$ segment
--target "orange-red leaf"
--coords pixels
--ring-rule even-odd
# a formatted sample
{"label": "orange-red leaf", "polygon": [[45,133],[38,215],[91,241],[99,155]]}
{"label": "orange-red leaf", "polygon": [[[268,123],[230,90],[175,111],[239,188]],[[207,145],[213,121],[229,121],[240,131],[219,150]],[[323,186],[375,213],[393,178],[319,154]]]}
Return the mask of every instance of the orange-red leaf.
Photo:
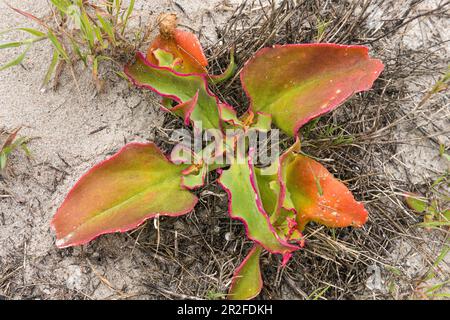
{"label": "orange-red leaf", "polygon": [[206,68],[208,64],[207,60],[204,54],[200,43],[197,37],[190,32],[177,29],[175,29],[172,37],[166,38],[160,35],[153,41],[147,52],[147,60],[156,65],[159,64],[158,63],[153,53],[156,49],[162,49],[172,54],[175,59],[181,59],[181,62],[177,70],[182,73],[206,73]]}
{"label": "orange-red leaf", "polygon": [[355,200],[352,194],[344,184],[332,176],[332,175],[326,168],[316,161],[306,156],[299,154],[293,154],[283,160],[282,167],[285,187],[294,207],[297,212],[297,221],[300,231],[309,221],[314,221],[330,227],[345,227],[350,226],[361,227],[367,220],[368,214],[363,205]]}

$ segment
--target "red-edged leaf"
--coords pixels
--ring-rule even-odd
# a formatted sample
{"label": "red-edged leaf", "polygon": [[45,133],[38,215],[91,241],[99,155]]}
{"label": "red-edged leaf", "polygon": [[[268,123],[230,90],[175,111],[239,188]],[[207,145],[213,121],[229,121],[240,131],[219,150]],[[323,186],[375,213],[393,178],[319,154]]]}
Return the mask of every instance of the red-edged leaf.
{"label": "red-edged leaf", "polygon": [[361,46],[347,46],[332,44],[298,44],[294,45],[285,45],[262,49],[252,59],[248,61],[241,73],[241,81],[251,101],[251,108],[254,112],[261,111],[272,115],[274,123],[281,129],[291,135],[295,135],[300,127],[312,119],[333,109],[341,104],[354,93],[370,89],[373,83],[382,71],[384,66],[380,60],[370,59],[368,55],[368,48]]}
{"label": "red-edged leaf", "polygon": [[228,66],[224,72],[222,74],[218,75],[209,75],[208,78],[209,82],[217,84],[227,80],[231,78],[235,73],[237,68],[235,61],[234,54],[234,48],[232,48],[230,54],[230,62]]}
{"label": "red-edged leaf", "polygon": [[178,166],[170,162],[153,143],[145,144],[133,143],[127,145],[109,159],[95,166],[79,180],[70,192],[52,220],[52,226],[56,233],[58,247],[65,247],[83,244],[102,234],[114,232],[123,232],[135,228],[148,219],[158,215],[177,216],[190,212],[197,202],[197,198],[191,193],[180,186],[181,182],[183,166]]}
{"label": "red-edged leaf", "polygon": [[351,193],[344,184],[332,176],[326,168],[316,161],[306,156],[299,154],[291,154],[290,156],[283,159],[282,168],[285,190],[293,206],[297,212],[297,221],[300,231],[310,221],[314,221],[330,227],[344,227],[351,226],[360,227],[367,221],[368,213],[364,208],[363,204],[356,201]]}
{"label": "red-edged leaf", "polygon": [[182,59],[175,59],[175,57],[170,53],[164,50],[160,49],[157,49],[153,51],[153,55],[156,59],[157,64],[156,62],[155,64],[161,67],[167,67],[172,69],[176,71],[178,71],[176,68],[182,63]]}
{"label": "red-edged leaf", "polygon": [[175,39],[180,51],[187,55],[198,65],[205,67],[209,65],[203,51],[202,47],[197,37],[192,33],[184,30],[176,29],[175,32]]}
{"label": "red-edged leaf", "polygon": [[191,117],[192,112],[193,112],[198,101],[198,90],[197,93],[190,100],[181,103],[171,109],[168,110],[179,116],[183,118],[184,120],[185,125],[189,125]]}
{"label": "red-edged leaf", "polygon": [[299,249],[299,247],[288,243],[277,235],[268,215],[264,209],[256,182],[251,156],[247,159],[242,159],[232,164],[229,169],[222,172],[219,181],[220,184],[228,194],[229,200],[229,213],[231,217],[242,221],[246,227],[247,235],[250,239],[258,243],[272,253],[278,253],[282,254],[286,257],[292,252]]}
{"label": "red-edged leaf", "polygon": [[243,125],[241,121],[240,121],[234,108],[226,104],[221,103],[218,105],[219,109],[220,118],[225,124],[225,128],[228,124],[232,128],[236,126],[242,127]]}
{"label": "red-edged leaf", "polygon": [[261,291],[263,284],[260,267],[260,255],[263,248],[259,245],[254,245],[244,260],[236,270],[233,277],[228,296],[228,299],[233,300],[247,300],[256,297]]}
{"label": "red-edged leaf", "polygon": [[166,37],[159,35],[155,39],[147,51],[147,59],[152,63],[156,65],[157,61],[154,55],[155,50],[160,49],[164,50],[172,54],[176,60],[180,58],[181,62],[178,67],[179,72],[184,73],[193,73],[206,74],[206,67],[208,63],[204,54],[200,43],[197,37],[190,32],[177,29],[175,29],[171,37]]}
{"label": "red-edged leaf", "polygon": [[281,179],[280,178],[282,174],[280,164],[286,156],[299,148],[299,141],[297,140],[296,144],[291,147],[287,152],[270,166],[265,168],[259,168],[255,169],[255,175],[258,188],[264,208],[269,214],[271,223],[279,236],[286,241],[293,242],[302,247],[304,246],[304,240],[303,236],[299,230],[296,220],[297,213],[291,202],[290,196],[286,191]]}
{"label": "red-edged leaf", "polygon": [[216,128],[220,128],[218,104],[220,103],[216,96],[210,92],[204,75],[182,74],[174,71],[166,67],[159,67],[147,61],[141,53],[137,53],[136,62],[125,67],[125,73],[135,85],[149,89],[164,97],[172,99],[180,103],[185,103],[191,100],[198,93],[197,104],[190,115],[190,121],[200,121],[204,129]]}
{"label": "red-edged leaf", "polygon": [[189,190],[195,189],[203,186],[205,183],[206,176],[208,172],[208,166],[206,165],[202,165],[201,168],[197,168],[196,165],[192,165],[183,171],[182,184],[182,186]]}
{"label": "red-edged leaf", "polygon": [[[265,211],[272,217],[276,212],[279,208],[278,204],[279,194],[279,187],[277,177],[277,171],[267,172],[269,170],[274,170],[273,167],[278,167],[278,163],[274,163],[268,168],[255,168],[255,175],[258,188]],[[272,223],[274,221],[271,217]]]}

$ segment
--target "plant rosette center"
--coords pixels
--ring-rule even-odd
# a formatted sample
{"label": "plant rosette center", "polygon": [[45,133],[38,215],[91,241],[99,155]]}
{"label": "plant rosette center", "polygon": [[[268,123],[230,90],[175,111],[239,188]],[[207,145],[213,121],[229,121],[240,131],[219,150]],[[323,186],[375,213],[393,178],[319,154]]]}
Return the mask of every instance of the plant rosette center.
{"label": "plant rosette center", "polygon": [[220,176],[216,181],[228,195],[228,213],[231,218],[241,221],[253,246],[234,274],[228,295],[229,299],[249,299],[259,295],[263,285],[259,261],[264,251],[282,256],[281,264],[285,265],[294,252],[304,246],[303,232],[306,224],[312,221],[332,228],[343,227],[362,227],[369,217],[364,205],[356,200],[345,184],[334,177],[324,166],[301,151],[299,140],[280,155],[278,141],[279,131],[297,138],[301,127],[313,119],[338,107],[355,93],[369,90],[384,68],[381,61],[370,58],[366,47],[331,44],[296,44],[278,45],[258,51],[244,66],[240,73],[242,88],[250,101],[249,108],[242,117],[238,117],[233,107],[221,101],[209,88],[210,84],[230,79],[236,68],[232,51],[229,68],[222,75],[216,76],[207,74],[207,60],[195,34],[178,29],[172,16],[167,23],[161,23],[161,33],[150,46],[146,56],[138,52],[135,60],[125,66],[124,71],[130,81],[139,88],[153,91],[162,97],[163,109],[183,119],[186,128],[176,130],[174,140],[179,141],[168,158],[152,143],[127,145],[115,155],[94,167],[82,177],[72,189],[53,218],[52,225],[56,233],[58,247],[66,247],[87,243],[101,234],[128,231],[138,226],[148,219],[159,216],[177,216],[190,213],[199,199],[190,191],[204,186],[208,173],[216,169]]}

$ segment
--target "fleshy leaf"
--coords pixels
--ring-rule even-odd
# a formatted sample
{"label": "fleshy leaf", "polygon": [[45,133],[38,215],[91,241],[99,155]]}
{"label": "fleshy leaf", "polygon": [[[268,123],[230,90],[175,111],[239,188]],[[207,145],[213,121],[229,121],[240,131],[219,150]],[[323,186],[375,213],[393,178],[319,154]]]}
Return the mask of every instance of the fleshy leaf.
{"label": "fleshy leaf", "polygon": [[218,75],[212,75],[208,76],[209,82],[216,84],[220,83],[229,79],[234,75],[237,68],[235,61],[234,54],[234,49],[232,49],[230,53],[230,62],[227,68],[222,74]]}
{"label": "fleshy leaf", "polygon": [[275,229],[280,236],[290,242],[296,242],[300,247],[304,247],[304,238],[302,234],[299,229],[297,221],[297,212],[294,210],[288,210],[282,207],[280,207],[277,216],[277,221],[273,223]]}
{"label": "fleshy leaf", "polygon": [[175,59],[172,54],[168,52],[161,49],[157,49],[153,52],[155,59],[156,57],[157,62],[156,64],[161,67],[167,67],[175,70],[176,71],[175,67],[181,63],[181,59]]}
{"label": "fleshy leaf", "polygon": [[219,109],[220,119],[227,124],[231,125],[232,127],[237,126],[242,126],[242,122],[240,121],[234,108],[226,104],[221,103],[220,105],[219,103]]}
{"label": "fleshy leaf", "polygon": [[[284,240],[297,243],[301,247],[303,247],[304,241],[302,234],[298,229],[296,219],[297,213],[293,206],[289,192],[285,190],[284,186],[280,177],[281,173],[280,164],[284,157],[282,157],[277,161],[273,162],[270,167],[262,168],[255,168],[255,175],[257,183],[264,209],[269,213],[271,222],[278,235]],[[295,145],[288,150],[289,153],[299,148],[299,142],[297,141]]]}
{"label": "fleshy leaf", "polygon": [[271,127],[272,120],[272,116],[270,114],[266,114],[262,112],[257,112],[257,116],[255,121],[254,122],[251,126],[251,127],[261,131],[270,131]]}
{"label": "fleshy leaf", "polygon": [[[182,186],[190,190],[201,187],[204,185],[207,173],[208,173],[208,166],[206,165],[202,165],[201,168],[196,168],[196,165],[192,165],[187,169],[183,172],[182,182]],[[194,166],[195,170],[193,171],[192,169]]]}
{"label": "fleshy leaf", "polygon": [[233,276],[232,283],[229,290],[228,299],[233,300],[247,300],[256,297],[261,291],[263,284],[260,267],[260,255],[263,248],[259,245],[254,245],[244,260],[236,270]]}
{"label": "fleshy leaf", "polygon": [[289,192],[285,187],[284,182],[286,179],[286,170],[282,170],[281,164],[287,162],[294,154],[300,150],[300,140],[297,138],[295,143],[290,148],[268,167],[255,169],[255,175],[259,190],[260,190],[261,197],[264,207],[270,214],[272,223],[281,222],[277,220],[283,217],[283,208],[287,210],[295,210],[292,203]]}
{"label": "fleshy leaf", "polygon": [[194,110],[196,105],[197,105],[198,99],[198,91],[191,99],[185,102],[183,102],[172,108],[167,110],[181,117],[184,119],[184,123],[185,125],[189,125],[191,119],[191,115]]}
{"label": "fleshy leaf", "polygon": [[190,32],[177,29],[175,32],[175,36],[176,42],[180,51],[189,56],[192,61],[195,61],[196,66],[207,67],[208,63],[201,46],[200,42],[196,36]]}
{"label": "fleshy leaf", "polygon": [[200,75],[189,75],[177,73],[169,68],[156,66],[147,61],[141,53],[137,53],[136,62],[125,66],[125,73],[136,86],[149,89],[164,97],[172,99],[180,103],[184,103],[192,99],[198,92],[198,98],[197,105],[192,112],[190,117],[191,121],[201,121],[203,128],[207,129],[214,128],[220,128],[218,105],[220,103],[217,98],[209,91],[205,77]]}
{"label": "fleshy leaf", "polygon": [[304,226],[310,221],[314,221],[330,227],[342,227],[353,226],[360,227],[367,221],[368,213],[364,208],[363,204],[356,201],[351,193],[343,183],[332,176],[326,168],[316,161],[304,155],[292,153],[289,157],[284,158],[282,164],[282,168],[284,180],[284,186],[297,213],[297,221],[299,230],[303,230]]}
{"label": "fleshy leaf", "polygon": [[166,26],[165,30],[159,31],[163,34],[158,35],[152,43],[147,52],[147,59],[154,64],[158,64],[154,55],[155,50],[161,49],[172,54],[175,59],[182,60],[178,67],[179,72],[187,74],[189,73],[206,74],[206,68],[208,64],[207,60],[204,54],[200,43],[197,37],[193,33],[176,28],[176,23],[170,26]]}
{"label": "fleshy leaf", "polygon": [[288,134],[295,135],[300,127],[312,119],[332,110],[341,104],[354,93],[370,89],[373,83],[382,71],[384,67],[381,61],[369,58],[368,53],[368,48],[361,46],[347,46],[332,44],[293,44],[261,49],[246,65],[241,73],[241,81],[247,94],[251,101],[251,108],[254,112],[261,111],[272,115],[275,124]]}
{"label": "fleshy leaf", "polygon": [[102,234],[114,232],[125,232],[138,226],[146,220],[158,215],[177,216],[190,212],[197,202],[197,197],[181,187],[181,182],[183,166],[178,166],[170,162],[153,143],[145,144],[133,143],[127,145],[109,159],[95,166],[82,177],[71,190],[52,220],[52,226],[56,233],[58,247],[65,247],[84,244]]}
{"label": "fleshy leaf", "polygon": [[269,217],[265,211],[261,202],[261,197],[257,188],[251,157],[250,158],[233,163],[228,170],[223,171],[218,181],[227,193],[229,198],[229,213],[231,217],[242,221],[246,227],[247,235],[250,239],[258,243],[272,253],[278,253],[286,255],[300,248],[286,242],[277,235],[270,221]]}
{"label": "fleshy leaf", "polygon": [[[270,167],[266,168],[255,168],[255,175],[258,188],[265,211],[272,217],[275,212],[279,207],[278,203],[280,188],[279,188],[277,172],[278,170],[278,162],[274,162]],[[272,223],[274,221],[271,217]]]}

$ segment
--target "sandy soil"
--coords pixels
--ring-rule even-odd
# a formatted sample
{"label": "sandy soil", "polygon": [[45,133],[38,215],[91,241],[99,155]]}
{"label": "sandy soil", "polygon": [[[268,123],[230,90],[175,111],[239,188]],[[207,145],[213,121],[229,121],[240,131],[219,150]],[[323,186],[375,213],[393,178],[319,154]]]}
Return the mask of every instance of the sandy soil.
{"label": "sandy soil", "polygon": [[[130,88],[126,82],[112,76],[106,83],[105,93],[97,95],[89,74],[77,72],[81,95],[77,91],[69,74],[63,74],[60,88],[56,91],[40,92],[40,85],[50,59],[50,46],[33,46],[22,67],[16,67],[0,73],[0,126],[10,129],[23,125],[21,134],[33,138],[29,146],[33,156],[29,160],[21,153],[14,153],[8,172],[0,180],[0,193],[8,196],[0,199],[0,286],[0,295],[9,298],[36,298],[40,299],[79,298],[109,299],[114,298],[155,298],[144,284],[149,281],[149,274],[165,270],[164,261],[159,260],[151,253],[136,249],[134,239],[125,234],[104,235],[86,247],[58,250],[54,244],[54,236],[49,227],[49,222],[70,187],[89,167],[115,152],[127,142],[151,140],[154,135],[154,128],[162,125],[165,116],[158,108],[158,99],[152,95]],[[230,12],[221,0],[177,0],[184,12],[170,0],[148,1],[138,0],[135,7],[144,22],[164,11],[178,11],[182,24],[202,33],[203,44],[212,44],[216,38],[214,26],[223,23]],[[407,173],[415,183],[444,170],[448,164],[439,158],[439,149],[420,140],[421,144],[403,145],[396,156],[412,170],[405,173],[403,169],[388,166],[386,174],[394,179]],[[399,241],[399,248],[391,254],[396,266],[421,273],[428,260],[408,254],[412,246]],[[403,43],[412,49],[421,45],[418,39],[434,38],[436,24],[423,29],[423,24],[404,35]],[[30,26],[30,22],[8,9],[4,3],[0,1],[0,30],[11,27]],[[40,16],[47,14],[47,1],[9,0],[10,4]],[[429,125],[433,123],[445,129],[448,108],[431,114],[424,114],[424,124]],[[435,79],[419,79],[410,86],[418,100]],[[0,50],[0,61],[8,60],[20,50]],[[399,139],[410,137],[411,126],[399,130]],[[382,281],[382,288],[368,284],[370,290],[384,290],[388,282],[387,278]],[[448,30],[449,26],[441,21],[440,30]],[[171,282],[163,277],[159,279],[170,287]],[[448,143],[448,137],[441,136],[442,143]],[[8,40],[8,36],[3,36],[2,41]],[[377,16],[373,18],[375,29]],[[404,253],[410,258],[404,260]]]}

